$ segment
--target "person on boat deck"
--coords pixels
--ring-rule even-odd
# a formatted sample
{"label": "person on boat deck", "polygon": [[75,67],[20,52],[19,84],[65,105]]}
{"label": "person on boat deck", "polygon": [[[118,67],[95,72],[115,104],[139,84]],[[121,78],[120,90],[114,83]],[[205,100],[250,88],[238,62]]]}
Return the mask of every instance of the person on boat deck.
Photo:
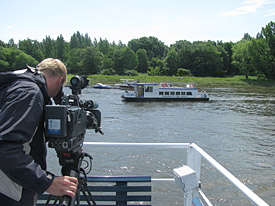
{"label": "person on boat deck", "polygon": [[0,206],[29,206],[36,205],[37,194],[41,194],[45,191],[53,195],[58,196],[67,195],[73,197],[77,189],[78,183],[77,178],[67,176],[59,177],[55,177],[46,172],[46,148],[44,132],[44,111],[45,105],[50,103],[50,98],[55,97],[61,89],[66,80],[67,72],[65,65],[60,60],[49,58],[42,61],[35,69],[30,67],[24,70],[5,72],[0,73]]}

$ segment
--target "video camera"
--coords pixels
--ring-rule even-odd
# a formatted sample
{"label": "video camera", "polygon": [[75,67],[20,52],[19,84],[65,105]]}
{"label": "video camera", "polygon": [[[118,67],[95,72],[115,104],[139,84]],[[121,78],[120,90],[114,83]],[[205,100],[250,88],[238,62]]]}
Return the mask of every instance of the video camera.
{"label": "video camera", "polygon": [[[101,113],[98,109],[98,104],[92,100],[84,101],[80,100],[78,95],[81,94],[81,90],[85,88],[89,82],[85,76],[80,76],[76,75],[70,79],[72,94],[64,94],[61,89],[58,95],[54,99],[55,105],[47,105],[45,113],[45,135],[48,141],[48,146],[55,149],[59,159],[59,163],[62,167],[62,174],[72,176],[78,178],[79,182],[78,192],[74,198],[67,196],[62,196],[60,200],[60,205],[70,206],[74,205],[75,201],[80,199],[75,197],[79,197],[80,189],[83,193],[84,191],[83,187],[88,193],[93,205],[97,205],[93,199],[91,194],[88,189],[87,185],[86,168],[90,167],[90,171],[92,167],[92,158],[89,154],[82,152],[82,148],[86,131],[86,129],[93,129],[97,132],[104,134],[100,129],[101,123]],[[90,163],[86,160],[84,161],[87,163],[85,168],[82,167],[82,162],[85,157],[89,157]],[[51,196],[50,195],[47,202],[50,202]]]}
{"label": "video camera", "polygon": [[[58,102],[58,105],[47,105],[45,115],[45,135],[48,141],[49,139],[48,145],[50,148],[54,148],[58,154],[60,165],[66,166],[72,162],[78,163],[79,154],[80,156],[82,154],[81,149],[83,145],[86,129],[93,129],[103,135],[103,133],[100,128],[101,124],[101,113],[98,109],[98,104],[92,100],[84,101],[80,100],[78,95],[81,94],[81,89],[83,89],[87,86],[89,82],[85,76],[80,76],[76,75],[70,79],[72,94],[68,94],[64,95],[62,90],[59,95],[59,100],[55,100],[55,102]],[[66,152],[69,156],[64,155]],[[71,166],[75,167],[76,165]]]}

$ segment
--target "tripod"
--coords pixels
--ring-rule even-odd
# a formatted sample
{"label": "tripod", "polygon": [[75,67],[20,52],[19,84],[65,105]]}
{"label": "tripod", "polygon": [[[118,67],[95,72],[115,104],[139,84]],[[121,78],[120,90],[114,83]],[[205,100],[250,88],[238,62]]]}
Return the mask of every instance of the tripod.
{"label": "tripod", "polygon": [[[96,202],[95,202],[91,193],[88,188],[86,172],[85,171],[81,166],[84,158],[88,157],[90,161],[90,169],[91,171],[92,163],[92,158],[90,155],[79,150],[79,151],[72,153],[58,153],[59,161],[62,166],[62,174],[63,176],[67,175],[78,178],[78,180],[79,184],[75,195],[73,198],[69,196],[55,197],[55,199],[53,205],[57,205],[58,200],[59,202],[58,206],[75,206],[75,202],[77,202],[76,206],[80,206],[80,193],[82,192],[86,202],[87,202],[89,206],[94,205],[96,205]],[[52,196],[51,194],[46,202],[46,206],[48,206],[51,200]],[[86,161],[87,165],[87,167],[89,166],[89,162]]]}

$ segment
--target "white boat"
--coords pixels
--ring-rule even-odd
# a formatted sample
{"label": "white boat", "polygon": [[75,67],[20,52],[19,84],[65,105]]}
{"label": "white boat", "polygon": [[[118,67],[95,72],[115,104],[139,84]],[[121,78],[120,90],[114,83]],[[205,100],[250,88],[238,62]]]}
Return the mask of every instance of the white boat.
{"label": "white boat", "polygon": [[94,85],[93,88],[100,89],[111,89],[114,87],[100,83],[98,83]]}
{"label": "white boat", "polygon": [[131,84],[134,84],[138,82],[133,79],[119,79],[123,82],[122,83],[116,84],[115,83],[114,88],[124,90],[133,90],[133,86],[132,88]]}
{"label": "white boat", "polygon": [[204,91],[201,92],[199,88],[195,88],[193,84],[189,84],[185,87],[174,87],[166,83],[163,83],[159,85],[158,84],[144,83],[138,83],[134,84],[129,84],[133,87],[133,91],[127,91],[123,92],[121,97],[126,101],[142,102],[149,101],[208,101],[209,99],[208,94]]}

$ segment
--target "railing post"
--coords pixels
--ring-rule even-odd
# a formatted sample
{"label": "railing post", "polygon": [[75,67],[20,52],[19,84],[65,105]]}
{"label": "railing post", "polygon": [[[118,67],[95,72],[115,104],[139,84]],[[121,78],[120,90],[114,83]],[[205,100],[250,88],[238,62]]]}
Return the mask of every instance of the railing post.
{"label": "railing post", "polygon": [[196,176],[199,182],[200,182],[200,178],[201,164],[201,157],[200,153],[197,152],[192,146],[191,144],[191,146],[187,151],[187,161],[186,159],[187,166],[188,166],[193,169],[196,173]]}
{"label": "railing post", "polygon": [[[188,166],[195,171],[198,183],[200,183],[200,179],[201,163],[201,156],[191,145],[190,147],[187,151],[187,157],[186,162],[187,166]],[[199,205],[201,204],[195,204],[193,200],[199,197],[199,195],[197,189],[199,188],[196,188],[192,190],[185,193],[184,196],[184,206],[188,206]]]}

